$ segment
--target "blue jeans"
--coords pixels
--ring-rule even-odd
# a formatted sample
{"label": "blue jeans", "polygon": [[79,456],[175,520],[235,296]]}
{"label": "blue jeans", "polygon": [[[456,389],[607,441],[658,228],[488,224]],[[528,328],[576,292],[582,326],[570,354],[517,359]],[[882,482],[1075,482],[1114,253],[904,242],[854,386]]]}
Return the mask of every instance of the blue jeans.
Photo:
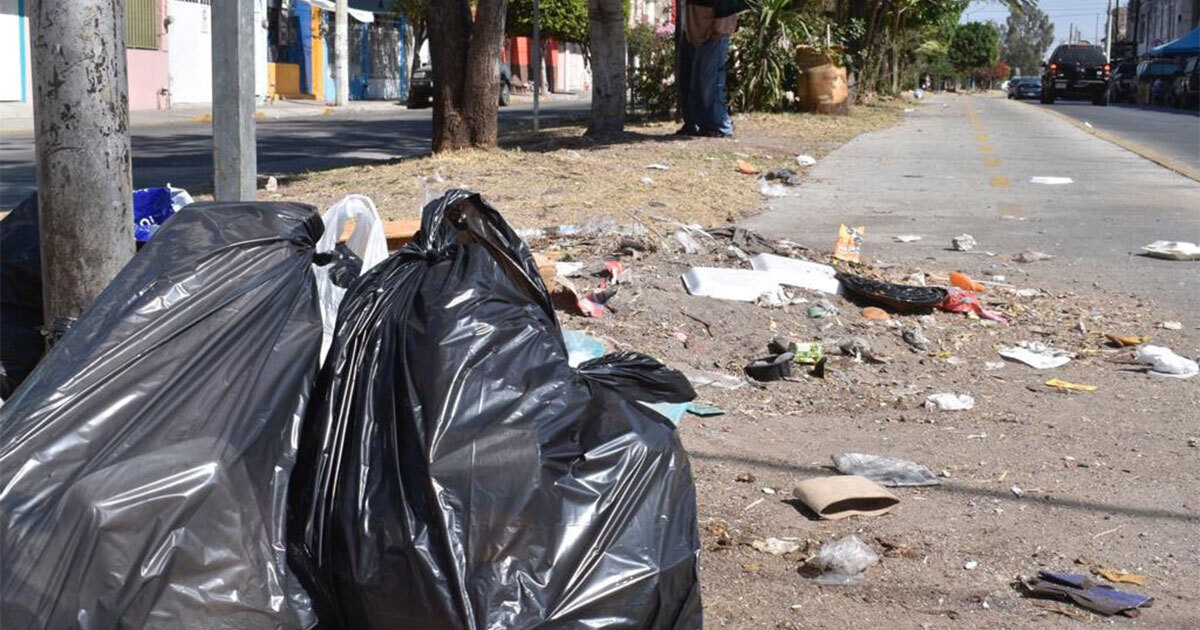
{"label": "blue jeans", "polygon": [[685,132],[717,132],[732,136],[733,128],[726,104],[726,62],[729,46],[729,36],[715,40],[710,40],[698,46],[692,46],[684,37],[680,58],[679,79],[684,96],[683,115]]}

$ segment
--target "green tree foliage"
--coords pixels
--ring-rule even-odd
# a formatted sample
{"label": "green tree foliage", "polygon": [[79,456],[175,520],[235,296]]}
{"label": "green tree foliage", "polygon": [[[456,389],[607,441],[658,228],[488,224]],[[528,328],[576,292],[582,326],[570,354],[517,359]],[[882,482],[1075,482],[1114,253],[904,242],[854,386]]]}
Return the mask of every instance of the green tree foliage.
{"label": "green tree foliage", "polygon": [[[542,40],[552,38],[560,41],[585,44],[589,41],[589,22],[587,0],[539,0],[539,30]],[[509,0],[506,21],[506,33],[511,36],[531,36],[533,21],[533,0]]]}
{"label": "green tree foliage", "polygon": [[1000,56],[1012,68],[1018,69],[1021,74],[1028,75],[1036,73],[1045,54],[1054,41],[1054,31],[1053,24],[1047,15],[1035,7],[1022,10],[1012,10],[1005,24],[1000,30]]}
{"label": "green tree foliage", "polygon": [[[639,111],[651,118],[668,118],[676,103],[677,91],[674,79],[675,49],[673,25],[658,28],[644,23],[629,28],[627,35],[628,54],[630,58],[628,80],[632,93],[632,98],[629,104],[634,111]],[[637,58],[636,68],[632,61]]]}
{"label": "green tree foliage", "polygon": [[999,36],[997,30],[991,25],[978,22],[972,22],[958,26],[956,30],[949,49],[949,60],[960,71],[966,73],[972,72],[978,69],[994,66],[999,56]]}
{"label": "green tree foliage", "polygon": [[739,17],[739,27],[731,40],[730,87],[730,99],[734,108],[741,111],[778,109],[786,104],[785,93],[792,88],[790,78],[794,77],[795,49],[797,45],[812,42],[813,34],[805,17],[795,6],[792,0],[746,0],[747,9]]}

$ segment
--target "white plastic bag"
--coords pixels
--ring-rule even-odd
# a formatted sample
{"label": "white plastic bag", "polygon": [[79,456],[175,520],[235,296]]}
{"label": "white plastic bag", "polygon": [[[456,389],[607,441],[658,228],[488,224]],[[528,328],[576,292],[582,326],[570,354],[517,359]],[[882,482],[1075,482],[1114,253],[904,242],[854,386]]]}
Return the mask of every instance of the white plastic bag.
{"label": "white plastic bag", "polygon": [[[347,243],[348,248],[362,260],[360,275],[386,258],[388,254],[383,222],[370,198],[364,195],[352,194],[344,197],[323,214],[324,233],[314,249],[319,254],[333,251],[348,221],[354,220],[356,226]],[[331,345],[338,308],[347,289],[334,284],[330,277],[328,266],[313,265],[320,302],[323,328],[321,356],[322,363]]]}

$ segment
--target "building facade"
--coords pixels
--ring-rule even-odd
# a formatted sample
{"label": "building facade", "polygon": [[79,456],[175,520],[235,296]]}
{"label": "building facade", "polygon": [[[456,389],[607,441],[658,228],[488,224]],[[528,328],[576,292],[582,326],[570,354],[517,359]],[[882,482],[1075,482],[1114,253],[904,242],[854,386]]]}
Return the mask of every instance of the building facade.
{"label": "building facade", "polygon": [[1186,34],[1200,25],[1200,0],[1138,0],[1130,4],[1129,12],[1133,23],[1130,28],[1137,56],[1141,57],[1146,55],[1150,49],[1170,42]]}

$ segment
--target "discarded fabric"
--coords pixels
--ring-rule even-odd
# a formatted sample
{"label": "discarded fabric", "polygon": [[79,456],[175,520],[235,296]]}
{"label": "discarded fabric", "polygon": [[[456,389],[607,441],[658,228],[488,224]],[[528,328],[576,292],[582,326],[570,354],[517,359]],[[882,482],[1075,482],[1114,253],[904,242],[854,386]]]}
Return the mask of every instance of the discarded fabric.
{"label": "discarded fabric", "polygon": [[843,538],[823,545],[816,556],[808,561],[808,565],[822,572],[814,581],[824,585],[848,585],[860,582],[864,571],[878,562],[879,556],[853,533]]}
{"label": "discarded fabric", "polygon": [[1138,348],[1135,358],[1138,362],[1149,366],[1149,373],[1155,376],[1183,379],[1191,378],[1200,372],[1200,366],[1197,362],[1178,355],[1168,348],[1154,345],[1146,345]]}
{"label": "discarded fabric", "polygon": [[841,286],[836,277],[836,269],[831,266],[762,252],[750,259],[752,269],[769,273],[778,284],[836,294],[841,291]]}
{"label": "discarded fabric", "polygon": [[924,404],[927,409],[946,411],[959,411],[972,409],[975,405],[975,399],[971,396],[967,394],[943,393],[937,393],[928,396]]}
{"label": "discarded fabric", "polygon": [[1007,320],[999,314],[984,308],[975,295],[968,291],[964,291],[956,287],[949,291],[944,301],[938,307],[942,309],[951,312],[970,314],[1006,325]]}
{"label": "discarded fabric", "polygon": [[1049,369],[1063,366],[1070,362],[1075,355],[1067,351],[1051,347],[1037,341],[1019,341],[1016,346],[1001,348],[998,352],[1003,358],[1021,362],[1037,369]]}
{"label": "discarded fabric", "polygon": [[904,459],[861,453],[839,453],[832,456],[833,463],[839,472],[846,475],[855,475],[867,478],[884,486],[897,487],[914,487],[940,485],[940,481],[929,468]]}
{"label": "discarded fabric", "polygon": [[529,250],[494,209],[476,195],[455,190],[425,207],[418,237],[363,277],[345,296],[329,361],[313,394],[289,491],[289,559],[311,596],[321,626],[373,629],[403,627],[440,629],[545,627],[565,621],[585,627],[700,627],[695,492],[686,454],[671,423],[639,402],[685,403],[695,396],[684,376],[645,356],[627,352],[611,354],[571,368],[560,327]]}

